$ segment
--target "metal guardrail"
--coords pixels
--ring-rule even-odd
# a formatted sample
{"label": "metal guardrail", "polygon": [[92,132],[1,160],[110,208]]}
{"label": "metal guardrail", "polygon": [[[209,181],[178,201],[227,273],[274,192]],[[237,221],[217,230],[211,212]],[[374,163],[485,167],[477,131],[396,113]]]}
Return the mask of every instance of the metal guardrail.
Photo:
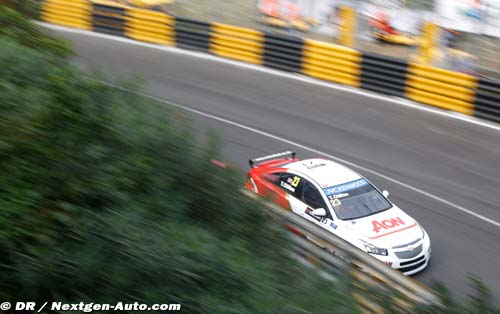
{"label": "metal guardrail", "polygon": [[376,292],[384,292],[385,296],[390,295],[394,306],[404,311],[409,311],[415,306],[429,306],[442,307],[440,300],[432,290],[398,271],[393,269],[342,239],[321,229],[313,223],[306,220],[297,215],[263,199],[251,191],[245,189],[241,192],[248,198],[258,201],[275,222],[289,230],[292,244],[292,253],[301,257],[313,264],[320,266],[321,270],[334,276],[340,273],[349,275],[356,281],[355,285],[358,289],[352,292],[354,298],[362,309],[374,313],[384,313],[383,308],[385,302]]}

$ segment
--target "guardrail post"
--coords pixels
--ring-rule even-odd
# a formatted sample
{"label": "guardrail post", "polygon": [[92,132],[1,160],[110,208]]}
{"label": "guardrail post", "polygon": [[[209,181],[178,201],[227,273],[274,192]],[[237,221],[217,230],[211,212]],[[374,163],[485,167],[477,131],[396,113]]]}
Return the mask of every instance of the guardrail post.
{"label": "guardrail post", "polygon": [[352,8],[345,6],[340,6],[340,15],[342,22],[340,29],[340,34],[338,38],[339,44],[350,47],[354,47],[355,43],[355,37],[357,22],[357,16],[356,11]]}
{"label": "guardrail post", "polygon": [[428,64],[432,62],[435,57],[437,53],[437,49],[439,30],[439,26],[435,24],[430,22],[426,22],[423,26],[421,33],[419,48],[414,62]]}

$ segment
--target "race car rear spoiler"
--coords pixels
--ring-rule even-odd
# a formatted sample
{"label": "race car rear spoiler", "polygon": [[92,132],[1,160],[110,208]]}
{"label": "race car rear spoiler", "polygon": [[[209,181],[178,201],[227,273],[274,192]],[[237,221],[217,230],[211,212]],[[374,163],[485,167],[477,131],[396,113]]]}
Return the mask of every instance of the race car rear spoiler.
{"label": "race car rear spoiler", "polygon": [[254,168],[256,165],[256,164],[264,161],[269,160],[276,158],[283,157],[289,155],[291,155],[291,158],[294,159],[296,155],[296,152],[290,151],[286,151],[278,153],[277,153],[252,159],[249,159],[249,163],[250,167]]}

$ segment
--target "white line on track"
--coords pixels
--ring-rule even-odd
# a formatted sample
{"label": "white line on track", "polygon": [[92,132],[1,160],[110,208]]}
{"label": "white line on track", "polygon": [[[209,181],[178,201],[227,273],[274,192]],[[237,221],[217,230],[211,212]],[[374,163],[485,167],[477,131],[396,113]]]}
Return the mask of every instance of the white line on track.
{"label": "white line on track", "polygon": [[[136,45],[158,49],[181,54],[190,55],[206,59],[232,64],[237,66],[298,80],[339,90],[346,91],[365,96],[395,103],[445,116],[492,129],[500,132],[500,126],[488,123],[471,117],[422,106],[410,101],[392,98],[339,85],[324,82],[307,77],[303,77],[258,66],[225,59],[202,53],[188,51],[172,47],[154,45],[119,37],[68,28],[45,23],[39,22],[42,26],[52,29],[76,33],[85,34],[89,36],[99,37],[117,41],[125,42]],[[395,179],[376,171],[338,157],[281,137],[220,117],[191,108],[183,105],[173,103],[157,97],[142,93],[137,94],[171,106],[175,107],[221,122],[285,143],[310,152],[327,157],[331,159],[377,176],[444,204],[472,216],[498,227],[500,227],[500,223],[494,220],[428,192]],[[129,90],[110,84],[116,88],[130,92]]]}
{"label": "white line on track", "polygon": [[438,108],[428,106],[417,103],[410,100],[397,97],[383,95],[348,86],[327,82],[300,74],[289,73],[261,66],[228,59],[205,53],[181,49],[176,47],[164,46],[137,41],[131,39],[77,29],[60,26],[42,22],[36,22],[44,27],[55,30],[79,34],[111,40],[168,52],[196,57],[202,59],[224,63],[239,67],[261,72],[307,83],[332,89],[339,90],[375,99],[397,104],[422,111],[424,111],[473,124],[495,130],[500,132],[500,125],[469,116],[456,112],[443,110]]}
{"label": "white line on track", "polygon": [[477,213],[464,207],[451,202],[440,197],[403,182],[383,174],[379,172],[365,167],[338,157],[298,143],[246,125],[195,109],[182,105],[173,103],[160,98],[143,93],[135,92],[107,83],[115,88],[128,92],[132,92],[144,97],[172,106],[201,116],[240,128],[256,134],[276,140],[316,154],[324,156],[341,163],[377,176],[415,192],[442,203],[493,225],[500,228],[500,222],[499,222]]}

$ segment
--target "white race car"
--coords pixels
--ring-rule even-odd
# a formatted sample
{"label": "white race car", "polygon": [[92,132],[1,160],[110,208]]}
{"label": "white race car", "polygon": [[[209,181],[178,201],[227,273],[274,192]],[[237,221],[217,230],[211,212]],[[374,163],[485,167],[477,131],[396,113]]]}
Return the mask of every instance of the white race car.
{"label": "white race car", "polygon": [[431,246],[429,236],[420,224],[390,201],[387,191],[381,192],[364,177],[350,169],[332,161],[318,158],[303,160],[296,159],[294,152],[288,151],[250,160],[250,167],[246,188],[271,199],[280,206],[290,210],[361,249],[390,266],[410,276],[427,267],[431,253]]}

